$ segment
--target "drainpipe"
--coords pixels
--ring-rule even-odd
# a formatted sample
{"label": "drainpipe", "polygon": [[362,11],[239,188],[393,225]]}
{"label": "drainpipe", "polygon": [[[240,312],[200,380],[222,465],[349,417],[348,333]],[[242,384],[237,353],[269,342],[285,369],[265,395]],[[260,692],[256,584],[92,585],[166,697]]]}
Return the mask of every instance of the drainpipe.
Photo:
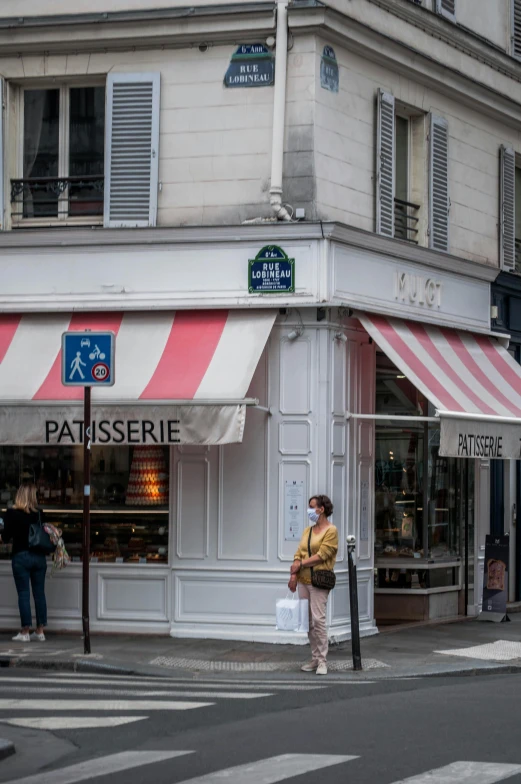
{"label": "drainpipe", "polygon": [[287,10],[288,0],[277,2],[276,58],[273,115],[272,160],[271,173],[270,204],[278,220],[291,221],[291,216],[282,203],[282,186],[283,164],[286,94],[287,54],[288,39]]}

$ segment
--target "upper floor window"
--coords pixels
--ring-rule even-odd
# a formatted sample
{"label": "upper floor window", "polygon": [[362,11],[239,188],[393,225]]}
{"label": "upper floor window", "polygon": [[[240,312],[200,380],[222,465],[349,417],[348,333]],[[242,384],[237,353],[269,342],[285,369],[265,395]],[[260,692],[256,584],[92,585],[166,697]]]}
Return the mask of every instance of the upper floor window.
{"label": "upper floor window", "polygon": [[439,250],[448,251],[449,204],[448,187],[448,128],[445,120],[397,102],[391,94],[380,91],[378,98],[376,231],[381,234]]}
{"label": "upper floor window", "polygon": [[7,87],[7,103],[11,108],[6,126],[3,155],[8,171],[11,199],[10,226],[64,225],[99,222],[108,227],[143,227],[156,225],[159,179],[160,73],[121,73],[113,72],[107,76],[106,83],[52,85],[44,83],[21,84],[9,83]]}
{"label": "upper floor window", "polygon": [[521,0],[511,0],[511,52],[512,56],[521,59]]}
{"label": "upper floor window", "polygon": [[21,177],[12,180],[13,220],[28,219],[40,220],[103,215],[105,111],[105,86],[63,86],[58,88],[25,89],[21,91],[23,130],[21,136],[23,147],[21,158],[22,166]]}
{"label": "upper floor window", "polygon": [[500,266],[504,271],[521,273],[521,162],[512,147],[502,146],[500,150]]}

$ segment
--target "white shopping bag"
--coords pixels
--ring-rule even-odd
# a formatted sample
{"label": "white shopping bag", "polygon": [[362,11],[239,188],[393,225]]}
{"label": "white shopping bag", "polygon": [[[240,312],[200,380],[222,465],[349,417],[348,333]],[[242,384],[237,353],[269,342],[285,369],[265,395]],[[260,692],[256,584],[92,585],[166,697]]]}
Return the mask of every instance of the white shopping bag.
{"label": "white shopping bag", "polygon": [[276,600],[276,628],[279,630],[299,632],[302,631],[308,631],[309,627],[308,610],[308,600],[300,600],[296,591],[294,594],[289,594],[283,599]]}

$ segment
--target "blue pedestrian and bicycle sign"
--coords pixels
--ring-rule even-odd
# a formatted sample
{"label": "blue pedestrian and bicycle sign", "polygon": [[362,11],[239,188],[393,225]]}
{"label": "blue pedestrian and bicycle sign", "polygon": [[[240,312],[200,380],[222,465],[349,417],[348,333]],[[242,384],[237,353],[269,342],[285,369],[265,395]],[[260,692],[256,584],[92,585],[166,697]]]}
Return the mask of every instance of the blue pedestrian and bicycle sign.
{"label": "blue pedestrian and bicycle sign", "polygon": [[67,386],[112,386],[115,380],[114,373],[115,335],[111,332],[87,332],[67,332],[62,334],[62,383]]}

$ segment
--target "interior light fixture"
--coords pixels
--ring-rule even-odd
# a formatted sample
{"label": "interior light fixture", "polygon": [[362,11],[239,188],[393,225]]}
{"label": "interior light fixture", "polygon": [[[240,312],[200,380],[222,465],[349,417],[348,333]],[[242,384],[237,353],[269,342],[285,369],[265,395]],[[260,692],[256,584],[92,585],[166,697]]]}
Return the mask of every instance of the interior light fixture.
{"label": "interior light fixture", "polygon": [[404,379],[407,377],[404,375],[397,375],[396,378],[399,379]]}

